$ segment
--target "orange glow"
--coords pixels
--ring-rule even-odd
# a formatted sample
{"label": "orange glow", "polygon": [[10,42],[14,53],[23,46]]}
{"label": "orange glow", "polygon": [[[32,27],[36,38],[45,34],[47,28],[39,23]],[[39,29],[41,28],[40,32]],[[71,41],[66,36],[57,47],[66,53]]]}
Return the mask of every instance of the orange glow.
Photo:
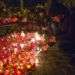
{"label": "orange glow", "polygon": [[28,70],[29,69],[31,68],[31,64],[29,64],[26,66]]}
{"label": "orange glow", "polygon": [[[24,34],[26,33],[25,32],[21,31],[23,32],[17,33],[13,33],[5,37],[1,38],[0,39],[0,72],[5,72],[2,74],[6,75],[10,75],[12,69],[13,71],[15,70],[19,70],[23,71],[26,67],[26,69],[31,69],[34,64],[36,68],[37,66],[39,62],[37,58],[39,56],[40,52],[47,50],[47,45],[46,41],[45,36],[40,34],[37,32],[31,33],[33,32],[29,33]],[[5,67],[3,66],[5,63],[6,65]],[[18,71],[14,72],[14,74],[18,73],[16,72]],[[21,75],[19,71],[19,74],[16,75]],[[36,63],[37,65],[35,65]],[[3,69],[4,67],[4,71]]]}

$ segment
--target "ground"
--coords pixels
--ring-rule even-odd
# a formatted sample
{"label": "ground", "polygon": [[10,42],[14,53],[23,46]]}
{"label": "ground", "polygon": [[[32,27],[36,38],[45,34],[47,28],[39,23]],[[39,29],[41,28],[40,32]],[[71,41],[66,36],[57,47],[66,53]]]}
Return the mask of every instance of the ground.
{"label": "ground", "polygon": [[45,53],[43,53],[39,56],[40,60],[39,66],[36,70],[32,72],[32,74],[30,72],[30,75],[71,75],[75,75],[75,66],[74,66],[70,64],[70,59],[66,56],[68,55],[64,54],[63,50],[58,49],[58,46],[56,45],[54,46],[49,48],[49,50]]}

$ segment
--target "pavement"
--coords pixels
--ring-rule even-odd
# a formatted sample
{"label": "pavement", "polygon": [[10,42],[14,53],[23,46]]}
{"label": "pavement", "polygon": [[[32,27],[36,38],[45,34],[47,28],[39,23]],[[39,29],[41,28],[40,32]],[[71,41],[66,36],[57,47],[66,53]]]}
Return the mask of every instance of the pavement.
{"label": "pavement", "polygon": [[35,69],[37,70],[31,71],[30,72],[28,75],[75,75],[75,65],[70,64],[70,58],[63,52],[64,51],[59,49],[57,44],[55,45],[54,46],[49,48],[47,52],[43,53],[45,52],[41,53],[40,52],[39,59],[39,66]]}

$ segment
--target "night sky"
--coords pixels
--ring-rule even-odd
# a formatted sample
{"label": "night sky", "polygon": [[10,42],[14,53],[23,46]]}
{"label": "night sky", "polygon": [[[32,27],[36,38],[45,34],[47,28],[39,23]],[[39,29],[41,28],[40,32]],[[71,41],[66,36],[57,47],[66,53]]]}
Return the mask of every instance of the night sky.
{"label": "night sky", "polygon": [[[46,2],[48,0],[22,0],[24,1],[24,5],[31,6],[37,3]],[[20,0],[8,0],[9,7],[10,6],[19,6],[20,2]]]}

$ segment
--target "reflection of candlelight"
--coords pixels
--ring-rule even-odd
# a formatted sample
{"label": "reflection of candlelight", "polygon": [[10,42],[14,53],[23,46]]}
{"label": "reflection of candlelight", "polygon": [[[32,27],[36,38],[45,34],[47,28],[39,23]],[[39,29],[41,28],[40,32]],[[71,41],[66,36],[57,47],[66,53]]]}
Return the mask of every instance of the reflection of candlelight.
{"label": "reflection of candlelight", "polygon": [[14,53],[15,55],[18,51],[18,49],[16,48],[14,48]]}
{"label": "reflection of candlelight", "polygon": [[17,46],[17,43],[12,43],[12,47],[13,45],[14,47]]}
{"label": "reflection of candlelight", "polygon": [[31,64],[29,64],[26,66],[28,70],[29,69],[31,68]]}
{"label": "reflection of candlelight", "polygon": [[0,61],[0,73],[4,72],[3,71],[3,63],[4,62]]}
{"label": "reflection of candlelight", "polygon": [[0,69],[0,73],[2,73],[2,69]]}
{"label": "reflection of candlelight", "polygon": [[25,34],[22,30],[21,35],[23,37],[25,37]]}
{"label": "reflection of candlelight", "polygon": [[25,45],[24,44],[20,44],[20,47],[23,49]]}
{"label": "reflection of candlelight", "polygon": [[32,37],[31,42],[35,43],[35,38],[33,38]]}
{"label": "reflection of candlelight", "polygon": [[40,37],[40,36],[36,31],[35,36],[36,41],[37,40],[41,40]]}
{"label": "reflection of candlelight", "polygon": [[35,60],[35,65],[38,66],[39,66],[39,59],[37,57]]}

